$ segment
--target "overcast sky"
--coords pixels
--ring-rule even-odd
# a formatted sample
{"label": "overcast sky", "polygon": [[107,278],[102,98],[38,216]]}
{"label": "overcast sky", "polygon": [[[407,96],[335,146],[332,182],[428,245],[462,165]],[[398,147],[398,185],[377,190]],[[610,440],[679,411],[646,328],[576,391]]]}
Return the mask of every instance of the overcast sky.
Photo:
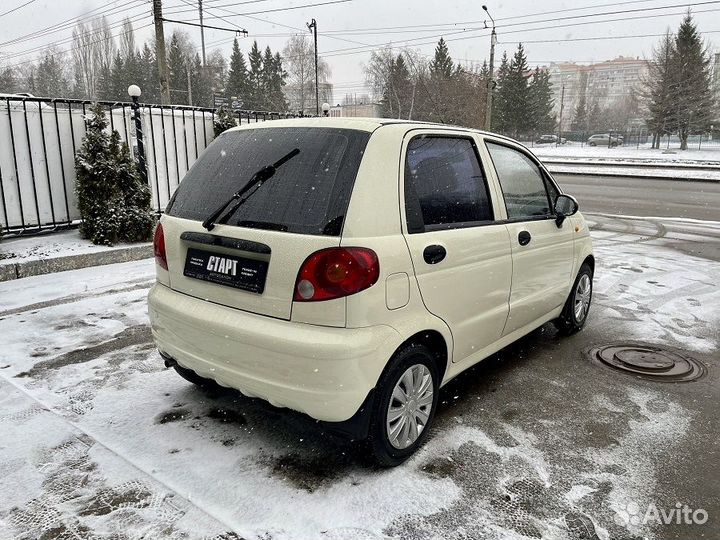
{"label": "overcast sky", "polygon": [[[481,62],[489,53],[489,31],[483,28],[483,20],[490,22],[481,7],[482,1],[446,0],[439,2],[424,0],[353,0],[283,11],[257,12],[329,2],[334,0],[204,0],[207,24],[231,28],[240,27],[247,29],[250,36],[240,41],[245,53],[256,38],[262,48],[269,44],[273,50],[281,50],[290,33],[306,31],[305,23],[315,17],[319,29],[318,50],[330,64],[337,102],[345,93],[364,92],[362,65],[370,59],[368,49],[392,42],[396,46],[411,46],[423,54],[432,55],[435,43],[441,35],[447,40],[452,58],[465,62]],[[497,24],[498,42],[497,57],[505,50],[512,52],[520,41],[524,42],[531,65],[545,65],[554,61],[596,62],[613,58],[619,55],[647,57],[666,28],[676,29],[686,5],[691,5],[706,41],[720,41],[720,2],[697,1],[682,5],[678,0],[600,1],[579,0],[575,1],[547,0],[540,2],[487,0],[487,5]],[[70,47],[71,27],[17,43],[6,42],[66,21],[71,18],[95,14],[106,14],[111,25],[116,25],[126,16],[133,18],[139,44],[150,36],[152,31],[150,14],[151,0],[1,0],[0,14],[31,1],[28,5],[0,17],[0,65],[12,64],[29,58],[12,56],[54,42],[65,48]],[[196,0],[164,0],[165,17],[197,21]],[[232,33],[209,29],[206,33],[206,49],[220,48],[229,56]],[[200,40],[199,28],[165,23],[167,37],[175,27],[187,30],[199,46]],[[240,17],[229,12],[248,14]]]}

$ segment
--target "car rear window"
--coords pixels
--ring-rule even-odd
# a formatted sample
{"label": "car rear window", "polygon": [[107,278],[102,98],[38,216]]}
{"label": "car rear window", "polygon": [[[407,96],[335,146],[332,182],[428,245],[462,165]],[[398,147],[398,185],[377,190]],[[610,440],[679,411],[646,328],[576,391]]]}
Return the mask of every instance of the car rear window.
{"label": "car rear window", "polygon": [[260,169],[275,162],[293,149],[298,148],[301,152],[278,169],[274,176],[265,182],[226,222],[230,225],[277,230],[303,234],[339,236],[356,176],[370,133],[349,129],[284,127],[280,128],[264,128],[226,132],[213,141],[194,164],[183,179],[167,209],[169,215],[199,221],[203,220],[240,188]]}

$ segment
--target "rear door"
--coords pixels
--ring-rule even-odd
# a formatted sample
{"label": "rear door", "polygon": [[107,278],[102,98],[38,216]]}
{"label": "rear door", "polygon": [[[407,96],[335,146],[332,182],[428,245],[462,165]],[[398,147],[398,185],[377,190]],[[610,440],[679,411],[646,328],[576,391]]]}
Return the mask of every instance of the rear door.
{"label": "rear door", "polygon": [[427,309],[445,321],[453,334],[453,361],[462,360],[480,351],[500,338],[507,317],[512,265],[508,233],[504,224],[495,222],[496,210],[479,156],[475,138],[466,132],[446,130],[417,130],[409,133],[404,141],[403,164],[402,170],[404,231],[422,298]]}
{"label": "rear door", "polygon": [[520,147],[503,141],[486,139],[486,145],[501,187],[506,209],[513,262],[509,317],[503,334],[506,335],[535,321],[564,303],[568,292],[574,257],[574,229],[570,220],[565,220],[560,228],[555,223],[554,202],[559,192],[557,188],[531,154]]}
{"label": "rear door", "polygon": [[[370,132],[348,129],[296,127],[260,127],[227,132],[216,139],[196,162],[183,180],[169,205],[163,223],[168,260],[170,288],[212,302],[260,314],[290,320],[295,282],[299,268],[307,257],[314,251],[339,245],[343,222],[358,169]],[[296,147],[301,152],[280,167],[245,203],[229,216],[226,224],[219,224],[210,232],[202,227],[201,222],[248,181],[256,171],[284,156]]]}

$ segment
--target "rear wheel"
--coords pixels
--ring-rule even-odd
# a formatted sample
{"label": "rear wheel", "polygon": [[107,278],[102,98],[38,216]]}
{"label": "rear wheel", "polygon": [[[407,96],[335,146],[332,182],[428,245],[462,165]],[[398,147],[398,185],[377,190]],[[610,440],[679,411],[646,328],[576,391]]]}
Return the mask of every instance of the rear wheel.
{"label": "rear wheel", "polygon": [[426,438],[434,417],[438,399],[439,379],[434,354],[424,345],[413,344],[397,352],[377,387],[379,391],[374,407],[370,426],[369,441],[376,461],[382,466],[396,466],[403,462],[421,446]]}
{"label": "rear wheel", "polygon": [[559,318],[554,321],[555,325],[561,333],[568,335],[579,331],[584,325],[587,319],[592,297],[592,285],[593,273],[591,268],[586,262],[580,268],[572,289]]}

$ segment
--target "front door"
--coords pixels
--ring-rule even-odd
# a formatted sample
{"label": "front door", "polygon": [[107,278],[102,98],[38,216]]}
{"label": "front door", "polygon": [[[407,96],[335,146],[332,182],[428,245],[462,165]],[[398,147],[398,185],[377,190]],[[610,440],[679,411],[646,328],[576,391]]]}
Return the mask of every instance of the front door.
{"label": "front door", "polygon": [[574,230],[570,220],[565,220],[559,228],[556,224],[553,206],[559,190],[533,158],[518,147],[485,139],[504,197],[508,220],[507,225],[512,251],[513,266],[509,316],[503,334],[506,335],[539,319],[564,304],[569,292],[574,254]]}
{"label": "front door", "polygon": [[463,360],[500,339],[507,316],[512,266],[510,243],[506,226],[495,221],[495,211],[487,181],[479,159],[475,140],[466,134],[450,132],[434,133],[423,130],[422,134],[410,134],[406,140],[404,172],[404,192],[405,238],[410,251],[422,299],[428,310],[445,321],[453,335],[453,361]]}

